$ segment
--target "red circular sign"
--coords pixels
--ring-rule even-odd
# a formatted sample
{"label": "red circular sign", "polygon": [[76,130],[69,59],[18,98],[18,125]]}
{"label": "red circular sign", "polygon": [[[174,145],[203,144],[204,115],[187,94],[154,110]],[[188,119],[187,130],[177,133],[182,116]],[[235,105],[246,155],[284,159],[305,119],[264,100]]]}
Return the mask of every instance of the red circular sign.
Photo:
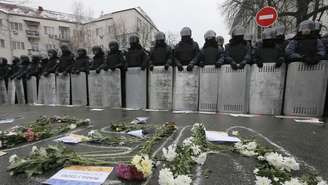
{"label": "red circular sign", "polygon": [[257,25],[261,26],[262,27],[268,27],[275,23],[278,17],[278,14],[275,8],[273,7],[268,6],[263,8],[258,12],[257,11],[256,17],[256,21]]}

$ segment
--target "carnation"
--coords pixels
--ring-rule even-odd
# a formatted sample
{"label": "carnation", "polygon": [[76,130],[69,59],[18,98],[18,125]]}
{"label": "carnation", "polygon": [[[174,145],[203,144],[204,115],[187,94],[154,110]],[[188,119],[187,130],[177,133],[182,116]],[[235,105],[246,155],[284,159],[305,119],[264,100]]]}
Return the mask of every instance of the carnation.
{"label": "carnation", "polygon": [[192,180],[189,176],[185,175],[180,175],[176,177],[174,181],[174,185],[190,185],[192,182]]}
{"label": "carnation", "polygon": [[159,179],[158,181],[159,185],[174,185],[174,178],[173,174],[169,168],[165,168],[161,170],[160,169],[159,175]]}
{"label": "carnation", "polygon": [[265,177],[256,176],[256,178],[255,185],[271,185],[272,183],[272,182],[269,178]]}
{"label": "carnation", "polygon": [[12,154],[9,158],[9,162],[10,164],[14,163],[19,159],[17,155],[15,153],[13,156]]}
{"label": "carnation", "polygon": [[239,131],[232,131],[232,135],[234,136],[238,136],[239,135]]}
{"label": "carnation", "polygon": [[152,170],[153,161],[149,159],[149,156],[147,155],[135,155],[132,160],[131,163],[133,165],[137,168],[137,170],[143,173],[144,177],[148,177],[151,174]]}
{"label": "carnation", "polygon": [[176,145],[174,144],[172,145],[170,145],[167,149],[165,148],[162,149],[163,155],[167,161],[171,162],[175,159],[177,155],[176,150]]}
{"label": "carnation", "polygon": [[192,137],[190,137],[186,138],[183,142],[183,146],[190,146],[192,143]]}
{"label": "carnation", "polygon": [[69,128],[72,130],[78,127],[77,126],[76,124],[75,124],[70,124]]}
{"label": "carnation", "polygon": [[190,157],[194,160],[192,161],[195,161],[197,164],[202,165],[205,163],[207,156],[207,154],[205,153],[200,154],[198,157],[192,157],[194,156]]}
{"label": "carnation", "polygon": [[193,155],[196,156],[200,154],[201,152],[201,150],[199,146],[197,145],[193,145],[195,144],[191,145],[191,148],[193,152]]}

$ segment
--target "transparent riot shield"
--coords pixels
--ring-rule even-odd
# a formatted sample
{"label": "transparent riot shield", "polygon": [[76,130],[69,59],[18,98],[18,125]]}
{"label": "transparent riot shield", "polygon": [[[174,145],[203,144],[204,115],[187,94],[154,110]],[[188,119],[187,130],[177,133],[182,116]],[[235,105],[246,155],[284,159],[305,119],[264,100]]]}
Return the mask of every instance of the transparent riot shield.
{"label": "transparent riot shield", "polygon": [[143,72],[139,67],[135,67],[133,68],[128,68],[128,70],[126,73],[126,106],[127,108],[138,109],[144,109],[146,108],[146,104],[147,98],[146,100],[147,80],[147,75],[145,69]]}
{"label": "transparent riot shield", "polygon": [[15,104],[16,91],[15,80],[13,79],[14,80],[9,80],[8,83],[8,103],[11,104]]}
{"label": "transparent riot shield", "polygon": [[172,68],[165,70],[163,66],[157,66],[159,67],[154,67],[153,71],[150,71],[149,76],[149,84],[148,88],[149,100],[149,109],[160,110],[171,110],[172,108],[172,95],[173,77]]}
{"label": "transparent riot shield", "polygon": [[121,71],[118,69],[114,70],[116,71],[108,70],[110,71],[102,71],[101,74],[103,78],[103,88],[104,86],[103,94],[104,106],[114,108],[118,108],[122,107],[121,90]]}
{"label": "transparent riot shield", "polygon": [[249,83],[249,76],[250,66],[246,65],[244,69],[233,70],[230,65],[222,65],[219,80],[219,89],[218,108],[218,112],[244,113],[248,113],[248,105]]}
{"label": "transparent riot shield", "polygon": [[87,83],[86,74],[81,72],[80,74],[72,74],[71,76],[72,100],[72,104],[75,105],[87,105]]}
{"label": "transparent riot shield", "polygon": [[219,69],[218,69],[213,66],[204,66],[206,67],[200,69],[200,80],[199,107],[199,111],[206,112],[216,112],[217,110],[218,95],[219,77]]}
{"label": "transparent riot shield", "polygon": [[327,86],[328,70],[328,61],[322,61],[316,65],[307,65],[300,62],[296,62],[289,64],[288,69],[286,85],[285,99],[284,108],[284,114],[288,115],[307,116],[322,116],[324,112],[324,106]]}
{"label": "transparent riot shield", "polygon": [[16,79],[14,80],[16,92],[17,103],[20,104],[25,104],[26,100],[25,102],[25,94],[24,90],[23,81],[22,79]]}
{"label": "transparent riot shield", "polygon": [[198,99],[199,91],[199,69],[198,67],[194,67],[193,71],[189,72],[185,69],[188,67],[184,67],[184,70],[182,71],[175,70],[175,77],[173,93],[173,110],[178,111],[198,111],[198,103],[199,97]]}
{"label": "transparent riot shield", "polygon": [[30,104],[36,104],[37,102],[37,78],[34,76],[30,77],[32,78],[26,80],[26,89],[27,103]]}
{"label": "transparent riot shield", "polygon": [[47,77],[43,76],[41,76],[39,82],[38,99],[38,103],[40,104],[51,105],[56,104],[56,79],[55,74],[49,74]]}
{"label": "transparent riot shield", "polygon": [[282,113],[283,101],[284,84],[285,82],[286,66],[285,64],[278,68],[275,67],[275,63],[264,63],[263,67],[259,68],[255,65],[251,66],[250,85],[250,89],[249,110],[251,114],[264,114],[279,115]]}
{"label": "transparent riot shield", "polygon": [[57,103],[59,105],[69,105],[70,103],[70,74],[64,75],[61,73],[56,76],[56,85]]}
{"label": "transparent riot shield", "polygon": [[104,89],[103,74],[97,74],[95,70],[90,72],[88,76],[88,81],[89,99],[89,105],[92,107],[103,107],[104,105],[104,98],[103,93],[104,95]]}
{"label": "transparent riot shield", "polygon": [[0,104],[7,104],[8,102],[8,94],[6,86],[6,84],[5,80],[0,80]]}

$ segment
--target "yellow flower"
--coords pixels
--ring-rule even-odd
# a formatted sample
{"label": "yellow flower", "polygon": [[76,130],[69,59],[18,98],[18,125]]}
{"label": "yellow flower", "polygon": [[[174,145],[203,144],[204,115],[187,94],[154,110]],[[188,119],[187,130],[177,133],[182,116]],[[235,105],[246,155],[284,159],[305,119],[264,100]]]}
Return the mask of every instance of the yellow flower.
{"label": "yellow flower", "polygon": [[152,172],[152,162],[153,164],[152,160],[149,159],[148,155],[144,155],[140,156],[141,155],[135,155],[132,160],[131,163],[133,165],[137,168],[137,170],[143,173],[144,177],[148,177]]}

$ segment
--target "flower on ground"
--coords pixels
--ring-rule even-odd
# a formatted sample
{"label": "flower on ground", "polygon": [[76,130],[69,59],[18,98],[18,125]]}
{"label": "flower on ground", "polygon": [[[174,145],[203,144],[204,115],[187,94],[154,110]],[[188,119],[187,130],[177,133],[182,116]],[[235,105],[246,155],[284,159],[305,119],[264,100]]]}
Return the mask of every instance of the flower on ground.
{"label": "flower on ground", "polygon": [[96,130],[92,130],[88,132],[88,136],[91,137],[96,133]]}
{"label": "flower on ground", "polygon": [[253,141],[254,142],[251,142],[244,144],[241,142],[235,143],[234,148],[235,146],[236,150],[238,150],[240,154],[241,154],[248,157],[256,156],[259,154],[256,152],[255,151],[257,147],[257,143]]}
{"label": "flower on ground", "polygon": [[295,158],[291,157],[283,157],[282,155],[275,152],[271,152],[264,155],[265,159],[268,163],[276,168],[276,169],[289,171],[290,172],[291,170],[295,170],[295,171],[300,169],[299,163],[296,162]]}
{"label": "flower on ground", "polygon": [[183,146],[190,146],[192,143],[192,137],[190,137],[186,138],[183,142]]}
{"label": "flower on ground", "polygon": [[185,175],[180,175],[176,177],[174,181],[174,185],[190,185],[192,182],[192,180],[189,176]]}
{"label": "flower on ground", "polygon": [[34,155],[38,153],[39,151],[38,147],[37,146],[33,146],[31,151],[31,155]]}
{"label": "flower on ground", "polygon": [[272,182],[269,178],[265,177],[256,176],[256,178],[255,185],[271,185],[272,183]]}
{"label": "flower on ground", "polygon": [[76,124],[75,124],[70,124],[69,128],[72,130],[78,127],[77,126]]}
{"label": "flower on ground", "polygon": [[316,185],[328,185],[327,181],[324,181],[323,178],[318,176],[316,179],[318,180],[318,184]]}
{"label": "flower on ground", "polygon": [[158,181],[159,185],[190,185],[192,183],[192,179],[189,176],[185,175],[180,175],[175,178],[173,174],[169,168],[165,168],[161,170],[160,169],[159,175],[159,179]]}
{"label": "flower on ground", "polygon": [[205,153],[201,153],[199,156],[195,157],[192,156],[192,158],[191,156],[192,160],[196,162],[197,164],[202,165],[205,163],[207,156],[207,154]]}
{"label": "flower on ground", "polygon": [[289,181],[287,181],[282,185],[307,185],[307,183],[304,183],[297,178],[293,178]]}
{"label": "flower on ground", "polygon": [[255,168],[253,172],[255,175],[259,172],[259,169],[257,168]]}
{"label": "flower on ground", "polygon": [[144,177],[148,177],[150,175],[152,171],[153,161],[149,159],[149,156],[147,155],[137,155],[133,157],[131,164],[135,166],[137,169],[139,171],[143,173]]}
{"label": "flower on ground", "polygon": [[10,164],[14,163],[19,159],[17,155],[15,153],[13,156],[12,154],[9,158],[9,162]]}
{"label": "flower on ground", "polygon": [[192,146],[191,144],[191,148],[194,156],[198,156],[201,152],[201,148],[197,145],[193,144]]}
{"label": "flower on ground", "polygon": [[163,155],[167,161],[171,162],[175,159],[177,155],[176,150],[176,146],[177,145],[173,144],[171,145],[167,148],[168,149],[164,148],[162,149]]}
{"label": "flower on ground", "polygon": [[234,136],[238,136],[239,135],[239,131],[232,131],[232,135]]}

